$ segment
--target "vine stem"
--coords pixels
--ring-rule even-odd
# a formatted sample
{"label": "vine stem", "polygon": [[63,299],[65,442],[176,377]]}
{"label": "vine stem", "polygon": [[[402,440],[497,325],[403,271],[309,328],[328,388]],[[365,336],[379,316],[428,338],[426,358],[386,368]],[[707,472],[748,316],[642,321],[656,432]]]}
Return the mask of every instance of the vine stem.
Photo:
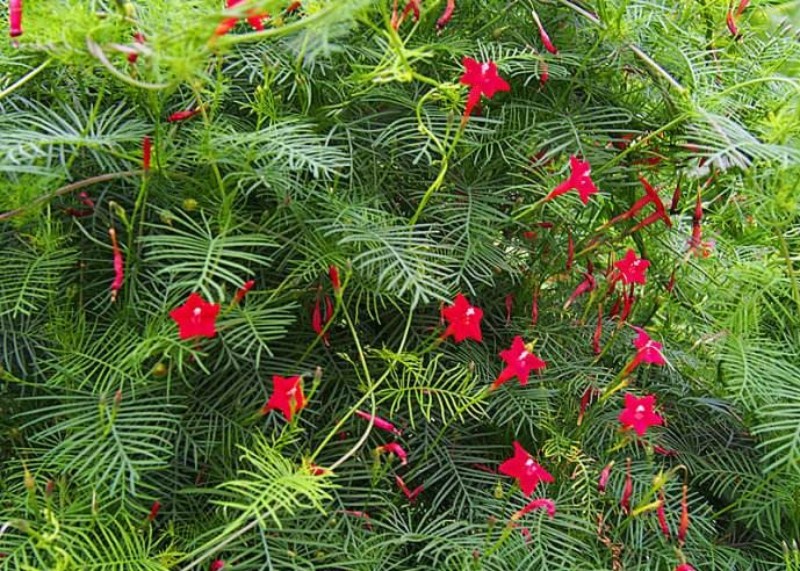
{"label": "vine stem", "polygon": [[49,58],[37,67],[0,92],[0,99],[4,98],[19,88],[23,86],[28,82],[35,77],[45,69],[53,62],[53,58]]}
{"label": "vine stem", "polygon": [[76,190],[99,183],[121,178],[138,176],[142,174],[143,170],[134,170],[130,171],[122,171],[114,173],[108,173],[92,177],[63,186],[51,193],[40,197],[34,200],[28,205],[12,210],[0,214],[0,221],[22,214],[32,208],[47,202],[57,197],[68,194]]}

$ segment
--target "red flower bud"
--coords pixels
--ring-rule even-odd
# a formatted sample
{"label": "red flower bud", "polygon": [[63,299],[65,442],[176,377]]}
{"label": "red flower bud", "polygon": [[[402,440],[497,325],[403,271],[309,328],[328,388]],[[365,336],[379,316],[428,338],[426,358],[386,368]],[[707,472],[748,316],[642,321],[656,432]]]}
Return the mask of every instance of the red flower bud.
{"label": "red flower bud", "polygon": [[658,507],[656,513],[659,524],[661,531],[665,538],[669,540],[671,537],[670,531],[666,520],[665,509],[665,496],[663,490],[660,490],[660,499]]}
{"label": "red flower bud", "polygon": [[114,302],[123,284],[124,276],[124,260],[117,241],[115,229],[113,227],[108,229],[112,244],[113,260],[113,265],[115,276],[110,286],[111,294],[111,301]]}
{"label": "red flower bud", "polygon": [[237,304],[241,302],[249,291],[253,288],[255,284],[255,280],[248,280],[239,288],[234,296],[233,303]]}
{"label": "red flower bud", "polygon": [[542,43],[548,52],[555,55],[559,52],[550,39],[541,22],[539,18],[537,13],[534,11],[532,15],[537,26]]}
{"label": "red flower bud", "polygon": [[302,6],[302,2],[298,0],[294,0],[285,10],[285,14],[289,15],[295,12]]}
{"label": "red flower bud", "polygon": [[159,501],[154,501],[152,505],[148,516],[147,517],[147,522],[153,522],[157,516],[160,510],[161,505]]}
{"label": "red flower bud", "polygon": [[209,571],[221,571],[225,566],[225,562],[222,560],[217,559],[217,560],[212,561],[209,566]]}
{"label": "red flower bud", "polygon": [[633,492],[633,485],[631,473],[631,458],[627,458],[626,474],[626,478],[621,499],[620,500],[620,505],[624,513],[628,515],[630,514],[630,502]]}
{"label": "red flower bud", "polygon": [[[127,58],[128,62],[132,64],[136,63],[139,57],[139,53],[135,51],[131,51],[133,52],[128,53]],[[133,33],[134,43],[140,44],[144,44],[145,40],[145,36],[139,32]]]}
{"label": "red flower bud", "polygon": [[738,36],[739,34],[738,28],[736,24],[734,15],[733,11],[729,9],[726,16],[726,23],[729,31],[734,38]]}
{"label": "red flower bud", "polygon": [[685,483],[683,487],[681,505],[681,515],[677,535],[678,541],[681,546],[684,544],[688,530],[690,521],[689,517],[688,500],[688,487]]}
{"label": "red flower bud", "polygon": [[192,118],[200,112],[200,108],[199,107],[189,110],[184,110],[176,112],[170,115],[167,119],[168,122],[178,122],[186,120]]}
{"label": "red flower bud", "polygon": [[541,62],[540,73],[540,85],[545,85],[549,79],[549,65],[545,62]]}
{"label": "red flower bud", "polygon": [[146,136],[143,138],[142,145],[143,156],[142,161],[143,169],[145,172],[149,171],[151,164],[152,145],[152,141],[150,136]]}
{"label": "red flower bud", "polygon": [[749,0],[740,0],[740,2],[736,11],[736,15],[738,16],[742,14],[745,10],[749,4]]}
{"label": "red flower bud", "polygon": [[334,265],[329,265],[329,276],[333,289],[337,294],[341,286],[340,278],[338,268]]}

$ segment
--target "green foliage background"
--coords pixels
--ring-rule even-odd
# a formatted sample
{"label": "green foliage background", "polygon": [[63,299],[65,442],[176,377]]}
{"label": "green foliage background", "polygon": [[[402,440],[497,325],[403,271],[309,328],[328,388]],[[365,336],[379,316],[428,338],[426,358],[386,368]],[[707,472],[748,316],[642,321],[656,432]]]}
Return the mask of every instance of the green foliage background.
{"label": "green foliage background", "polygon": [[[449,26],[435,33],[444,0],[422,0],[422,18],[392,31],[390,0],[306,0],[293,16],[279,0],[248,2],[275,15],[262,33],[241,25],[223,38],[208,42],[226,12],[216,0],[143,0],[132,4],[97,0],[26,0],[20,47],[0,46],[0,428],[0,568],[12,570],[189,570],[223,558],[227,569],[673,569],[683,556],[698,569],[800,569],[800,310],[799,257],[800,65],[796,2],[754,1],[737,20],[740,38],[726,29],[727,1],[657,0],[460,0]],[[664,343],[669,367],[639,369],[630,391],[656,394],[668,426],[648,433],[646,446],[623,445],[617,422],[622,393],[591,406],[578,426],[579,400],[588,387],[608,388],[633,353],[631,329],[607,318],[598,359],[590,346],[605,280],[599,274],[630,246],[653,263],[629,321]],[[481,470],[509,457],[516,438],[557,478],[536,493],[556,500],[558,516],[529,513],[530,543],[505,523],[526,502],[510,479]],[[618,507],[627,457],[633,458],[634,505],[647,505],[654,475],[666,472],[666,516],[675,538],[683,482],[689,485],[691,525],[683,551],[661,536],[653,511],[627,518]],[[484,103],[453,146],[467,90],[458,84],[463,56],[495,61],[512,90]],[[510,382],[484,401],[476,398],[502,368],[497,355],[516,334],[533,341],[549,367],[526,387]],[[632,233],[629,221],[597,230],[641,196],[640,173],[657,186],[668,204],[676,185],[684,191],[669,228],[660,223]],[[216,339],[181,343],[168,313],[194,291],[224,306]],[[460,290],[485,311],[483,343],[438,343],[440,306]],[[291,426],[275,413],[259,417],[274,375],[303,375],[310,402]],[[584,208],[573,193],[546,204],[540,200],[565,177],[570,153],[590,160],[600,193]],[[371,452],[388,438],[351,414],[360,407],[403,425],[408,468]],[[310,312],[318,295],[333,295],[327,269],[338,265],[345,281],[326,347],[310,328]],[[704,205],[703,237],[716,241],[710,258],[686,255],[697,191]],[[126,284],[111,304],[112,254],[107,228],[116,227],[126,262]],[[591,259],[598,270],[599,290],[563,309]],[[394,474],[426,489],[412,506],[397,489]],[[531,11],[535,10],[560,52],[543,51]],[[97,205],[89,217],[69,216],[83,190]],[[153,168],[147,176],[141,170],[143,136],[154,138]],[[248,278],[257,283],[242,305],[228,307],[235,290]],[[595,489],[599,470],[616,460],[606,495]],[[186,122],[167,123],[169,114],[202,105],[202,112]],[[576,242],[575,270],[565,271],[568,235]],[[338,464],[333,475],[314,476],[309,460],[323,467]],[[146,519],[154,500],[163,506],[152,523]],[[651,443],[677,452],[676,456],[655,455]],[[511,293],[515,304],[507,321],[505,299]],[[535,291],[540,321],[530,320]]]}

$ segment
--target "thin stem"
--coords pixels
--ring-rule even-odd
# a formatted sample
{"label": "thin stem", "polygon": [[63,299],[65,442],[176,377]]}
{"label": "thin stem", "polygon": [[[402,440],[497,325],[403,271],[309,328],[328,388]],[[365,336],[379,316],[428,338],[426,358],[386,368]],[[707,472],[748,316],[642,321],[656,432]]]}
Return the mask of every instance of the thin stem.
{"label": "thin stem", "polygon": [[53,58],[49,58],[37,67],[29,72],[14,83],[1,91],[0,92],[0,100],[12,93],[17,89],[23,86],[49,66],[53,62]]}

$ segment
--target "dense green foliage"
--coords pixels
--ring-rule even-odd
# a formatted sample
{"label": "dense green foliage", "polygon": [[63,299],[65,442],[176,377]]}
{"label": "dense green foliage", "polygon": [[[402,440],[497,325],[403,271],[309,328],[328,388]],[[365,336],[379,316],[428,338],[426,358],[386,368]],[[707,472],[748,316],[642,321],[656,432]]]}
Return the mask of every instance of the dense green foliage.
{"label": "dense green foliage", "polygon": [[[0,570],[189,570],[223,558],[227,569],[565,569],[671,569],[684,560],[701,570],[800,569],[800,96],[797,3],[754,1],[736,19],[738,38],[726,28],[727,2],[678,0],[459,0],[450,22],[436,34],[445,0],[422,0],[419,22],[411,15],[394,31],[391,0],[306,0],[290,14],[287,0],[254,0],[227,11],[218,0],[25,0],[22,36],[0,50]],[[622,370],[634,355],[634,330],[611,313],[608,270],[630,247],[652,263],[627,320],[663,343],[667,366],[640,366],[617,392]],[[556,517],[537,509],[509,527],[510,516],[527,503],[513,479],[493,472],[511,453],[516,439],[556,478],[534,494],[556,501]],[[495,62],[512,89],[486,99],[461,130],[467,87],[459,84],[463,57]],[[217,337],[182,341],[169,314],[193,292],[221,305]],[[441,340],[440,308],[460,291],[484,311],[482,342]],[[531,342],[548,367],[523,387],[515,380],[487,393],[504,364],[497,355],[518,335]],[[666,424],[634,439],[617,421],[624,392],[655,395]],[[258,413],[272,391],[272,375],[303,375],[308,404],[289,424],[278,411]],[[668,208],[676,186],[683,192],[669,220],[636,228],[643,215],[606,225],[642,197],[641,175],[658,188]],[[583,206],[575,193],[542,200],[567,174],[570,154],[589,160],[599,191]],[[353,414],[361,408],[402,426],[408,466],[374,450],[394,438]],[[221,21],[261,9],[274,15],[259,33],[242,21],[225,36],[213,36]],[[312,329],[313,307],[327,296],[336,310],[328,325],[329,347]],[[108,229],[115,228],[125,265],[125,283],[112,303],[113,251]],[[698,193],[708,257],[688,248]],[[653,506],[660,473],[671,540],[662,536]],[[684,547],[676,542],[685,483],[691,521]],[[620,509],[627,458],[631,458],[633,515]],[[564,306],[592,265],[598,287]],[[412,504],[396,485],[395,474],[424,491]],[[581,398],[591,386],[602,392],[578,423]],[[560,51],[543,50],[534,12]],[[602,467],[615,460],[605,495],[596,488]],[[142,170],[144,136],[153,138],[152,167]],[[240,304],[231,303],[236,290],[249,278],[256,284]],[[599,356],[591,348],[599,312],[603,317]],[[338,266],[343,286],[335,293],[327,269]],[[166,121],[172,113],[200,108],[184,121]]]}

